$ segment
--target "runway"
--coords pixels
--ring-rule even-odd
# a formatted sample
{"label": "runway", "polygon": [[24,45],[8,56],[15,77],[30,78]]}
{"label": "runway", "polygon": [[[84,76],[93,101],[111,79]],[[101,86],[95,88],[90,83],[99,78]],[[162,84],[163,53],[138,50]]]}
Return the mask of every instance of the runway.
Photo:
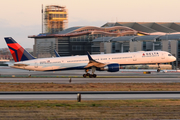
{"label": "runway", "polygon": [[[180,92],[158,92],[160,93],[152,92],[144,92],[146,93],[140,92],[128,92],[116,93],[112,94],[111,91],[108,95],[108,92],[107,92],[100,94],[100,91],[98,94],[94,92],[94,94],[88,93],[83,93],[82,91],[81,98],[83,100],[115,100],[132,99],[180,99]],[[79,92],[69,93],[67,91],[67,95],[65,92],[61,94],[62,93],[53,93],[52,94],[48,93],[38,94],[37,93],[33,94],[27,94],[29,93],[23,94],[5,94],[1,94],[0,92],[0,100],[77,100],[77,93]]]}
{"label": "runway", "polygon": [[[86,73],[85,72],[84,70],[72,70],[64,71],[48,72],[32,71],[17,69],[11,68],[7,66],[0,66],[0,76],[3,77],[12,77],[12,75],[16,76],[17,77],[28,77],[30,74],[33,77],[83,77],[81,76]],[[142,77],[147,78],[145,77],[162,78],[180,78],[180,71],[173,70],[166,72],[168,73],[159,72],[161,73],[154,72],[157,70],[146,69],[142,70],[144,69],[139,70],[137,69],[122,69],[118,72],[114,72],[100,71],[95,71],[95,74],[97,74],[97,76],[104,77],[108,76],[109,77]],[[151,71],[151,74],[143,74],[143,71]],[[91,70],[88,72],[91,73]]]}
{"label": "runway", "polygon": [[[0,72],[0,83],[47,83],[68,84],[76,84],[97,83],[179,83],[180,81],[180,73],[174,72],[176,73],[170,72],[172,73],[158,73],[154,72],[150,74],[143,74],[143,72],[139,72],[135,71],[131,72],[126,72],[120,71],[116,73],[110,73],[105,71],[101,72],[96,71],[98,72],[95,73],[99,76],[103,76],[100,78],[79,78],[77,77],[81,77],[84,72],[84,71],[75,70],[71,71],[46,72],[29,71],[14,69],[7,67],[1,67]],[[180,93],[175,92],[161,93],[157,94],[157,92],[155,93],[134,93],[130,92],[124,93],[114,93],[110,92],[102,93],[103,92],[98,93],[98,92],[91,94],[80,92],[84,94],[82,94],[82,100],[111,100],[132,99],[180,99]],[[27,93],[19,94],[7,94],[8,92],[4,94],[0,93],[0,100],[77,100],[77,91],[76,93],[68,92],[59,94],[55,93],[52,94],[48,93],[39,94],[35,93],[31,94]],[[71,82],[69,82],[69,77],[74,77],[72,78],[71,78]],[[11,79],[12,75],[17,76]],[[30,73],[31,77],[27,78]],[[18,76],[22,76],[20,77],[18,79]]]}
{"label": "runway", "polygon": [[[96,83],[178,83],[180,82],[180,78],[71,78],[71,84],[77,84]],[[3,83],[50,83],[65,84],[69,84],[69,78],[0,78],[0,82]]]}

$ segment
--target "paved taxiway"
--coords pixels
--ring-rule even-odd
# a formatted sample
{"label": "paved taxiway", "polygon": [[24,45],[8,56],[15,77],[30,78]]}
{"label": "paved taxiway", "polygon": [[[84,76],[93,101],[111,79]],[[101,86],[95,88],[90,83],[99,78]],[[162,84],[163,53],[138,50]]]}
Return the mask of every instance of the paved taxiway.
{"label": "paved taxiway", "polygon": [[[99,76],[117,76],[132,77],[130,78],[72,78],[72,82],[70,83],[179,83],[180,81],[180,73],[176,72],[166,73],[160,73],[152,72],[152,74],[143,74],[143,72],[136,72],[138,71],[128,72],[120,71],[115,73],[111,73],[104,71],[100,72],[96,70],[96,74]],[[172,93],[170,94],[83,94],[82,96],[82,100],[108,100],[127,99],[180,99],[180,94],[176,94]],[[15,76],[22,75],[26,76],[27,77],[30,73],[32,77],[35,76],[49,76],[47,77],[53,76],[51,77],[58,76],[56,77],[65,76],[83,76],[81,75],[85,73],[84,72],[83,70],[61,71],[55,72],[43,72],[31,71],[15,69],[8,67],[0,67],[0,75],[10,76],[15,75]],[[0,100],[76,100],[77,98],[77,94],[40,94],[42,95],[34,94],[15,94],[17,95],[9,94],[1,94],[0,96]],[[69,78],[0,78],[0,82],[13,83],[51,83],[68,84],[69,82]],[[142,77],[144,78],[139,78]]]}
{"label": "paved taxiway", "polygon": [[[144,93],[142,91],[141,95],[140,93],[131,93],[125,92],[127,93],[117,94],[119,93],[115,94],[87,94],[85,93],[81,95],[82,100],[113,100],[130,99],[180,99],[180,94],[175,92],[171,94],[167,92],[166,94],[165,92],[163,93]],[[72,93],[64,94],[66,93],[60,94],[47,94],[43,93],[45,94],[1,94],[0,96],[0,100],[77,100],[77,94],[70,94]]]}
{"label": "paved taxiway", "polygon": [[[11,68],[7,66],[0,66],[0,75],[6,77],[11,77],[12,75],[24,77],[28,77],[28,75],[39,77],[46,76],[51,77],[55,77],[70,76],[83,77],[81,76],[86,73],[85,72],[84,70],[72,70],[64,71],[48,72],[32,71],[17,69]],[[155,71],[150,74],[143,74],[143,70],[138,71],[138,69],[134,70],[133,69],[129,69],[125,70],[126,69],[122,69],[118,72],[114,72],[100,71],[96,71],[97,76],[107,76],[112,77],[110,76],[116,77],[114,76],[120,77],[118,76],[131,77],[146,77],[169,78],[180,78],[180,71],[178,72],[174,70],[166,73],[160,72],[161,73],[154,72],[157,70],[153,70],[153,71]],[[150,70],[148,70],[148,71],[152,71]],[[91,73],[91,71],[88,72]],[[146,70],[147,72],[147,68]]]}
{"label": "paved taxiway", "polygon": [[[84,83],[82,84],[87,83],[180,83],[180,78],[71,78],[71,83]],[[68,84],[69,82],[69,78],[0,78],[0,82],[5,83],[53,83],[64,84]]]}

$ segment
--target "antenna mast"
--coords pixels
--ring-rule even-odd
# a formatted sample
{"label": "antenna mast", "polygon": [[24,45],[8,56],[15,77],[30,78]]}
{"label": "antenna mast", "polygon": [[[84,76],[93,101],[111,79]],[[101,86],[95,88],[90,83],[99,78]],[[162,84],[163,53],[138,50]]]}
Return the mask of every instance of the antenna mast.
{"label": "antenna mast", "polygon": [[42,12],[41,10],[42,14],[42,35],[43,33],[43,3],[42,6]]}

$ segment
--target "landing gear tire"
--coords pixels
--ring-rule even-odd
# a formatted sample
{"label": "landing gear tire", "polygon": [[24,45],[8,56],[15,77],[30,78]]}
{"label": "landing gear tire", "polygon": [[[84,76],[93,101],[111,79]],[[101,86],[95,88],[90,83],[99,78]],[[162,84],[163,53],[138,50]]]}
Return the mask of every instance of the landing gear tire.
{"label": "landing gear tire", "polygon": [[96,78],[97,75],[95,74],[91,74],[90,73],[89,78]]}
{"label": "landing gear tire", "polygon": [[90,78],[96,78],[97,77],[96,73],[95,75],[93,71],[92,74],[88,73],[89,69],[87,69],[85,70],[86,74],[83,74],[83,76],[85,79],[88,75],[89,77]]}
{"label": "landing gear tire", "polygon": [[83,76],[85,79],[87,75],[85,74],[83,74]]}
{"label": "landing gear tire", "polygon": [[95,74],[93,74],[93,76],[95,79],[97,75]]}
{"label": "landing gear tire", "polygon": [[162,70],[159,68],[158,67],[157,72],[160,72]]}
{"label": "landing gear tire", "polygon": [[94,76],[90,74],[89,77],[90,78],[92,78]]}
{"label": "landing gear tire", "polygon": [[160,64],[158,62],[158,67],[157,72],[160,72],[161,71]]}

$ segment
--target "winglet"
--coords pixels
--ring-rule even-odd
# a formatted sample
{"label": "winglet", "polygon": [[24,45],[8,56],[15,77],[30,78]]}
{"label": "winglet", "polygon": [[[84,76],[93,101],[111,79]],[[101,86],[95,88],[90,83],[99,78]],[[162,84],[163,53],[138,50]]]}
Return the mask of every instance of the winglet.
{"label": "winglet", "polygon": [[93,60],[89,52],[87,50],[87,53],[89,60]]}
{"label": "winglet", "polygon": [[60,57],[60,55],[56,52],[58,51],[54,50],[56,57]]}
{"label": "winglet", "polygon": [[95,67],[100,68],[105,66],[107,64],[102,63],[97,61],[92,58],[88,51],[87,50],[88,60],[89,58],[89,63],[87,64],[88,65],[83,68],[89,68],[94,66]]}

